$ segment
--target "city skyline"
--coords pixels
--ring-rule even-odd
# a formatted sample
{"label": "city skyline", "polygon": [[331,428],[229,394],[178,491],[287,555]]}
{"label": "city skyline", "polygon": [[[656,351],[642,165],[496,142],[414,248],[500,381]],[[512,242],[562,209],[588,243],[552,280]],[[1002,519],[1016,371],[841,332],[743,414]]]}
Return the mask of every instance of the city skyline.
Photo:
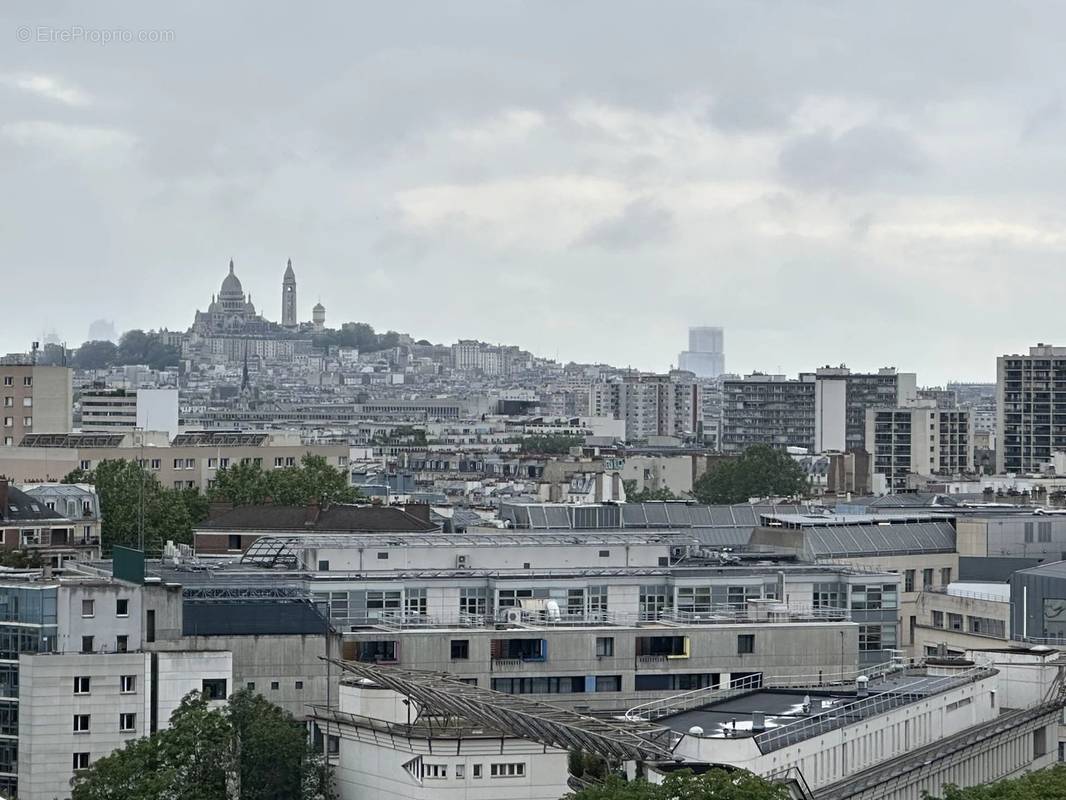
{"label": "city skyline", "polygon": [[[78,284],[77,294],[14,308],[0,350],[25,349],[23,330],[53,329],[71,344],[103,313],[127,327],[180,326],[230,254],[238,259],[254,297],[276,303],[275,272],[291,254],[306,285],[319,287],[333,325],[349,318],[443,342],[472,337],[520,343],[539,353],[664,371],[675,358],[687,327],[710,317],[731,331],[731,365],[793,373],[817,363],[897,364],[936,384],[951,379],[992,379],[996,355],[1054,339],[1055,292],[1033,293],[1024,312],[1000,302],[1003,280],[1053,285],[1063,251],[1059,135],[1066,122],[1060,87],[1044,78],[1059,55],[1054,37],[1066,10],[1042,5],[1023,12],[988,2],[965,5],[965,36],[927,36],[959,24],[953,5],[871,8],[690,3],[669,16],[639,5],[422,7],[415,23],[400,9],[334,7],[333,25],[322,27],[296,10],[277,10],[261,19],[240,3],[205,15],[198,8],[129,9],[104,2],[76,10],[34,8],[34,29],[166,31],[156,42],[14,41],[0,52],[0,136],[5,168],[5,252],[10,268]],[[518,303],[537,321],[516,335],[512,307]],[[661,48],[628,33],[649,30],[673,44]],[[909,9],[926,21],[920,27],[892,24]],[[476,305],[476,318],[439,312]],[[601,36],[608,7],[616,37]]]}

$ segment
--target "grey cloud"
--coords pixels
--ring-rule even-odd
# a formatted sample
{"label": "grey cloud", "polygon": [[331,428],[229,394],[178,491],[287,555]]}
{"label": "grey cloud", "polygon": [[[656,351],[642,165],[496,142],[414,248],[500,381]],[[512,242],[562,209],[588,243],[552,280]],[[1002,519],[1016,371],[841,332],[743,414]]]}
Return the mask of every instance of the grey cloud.
{"label": "grey cloud", "polygon": [[779,167],[784,178],[800,187],[815,190],[823,189],[856,190],[864,188],[884,178],[919,174],[926,166],[926,158],[907,134],[896,128],[878,125],[866,125],[852,128],[837,137],[825,130],[796,137],[785,145],[779,156]]}
{"label": "grey cloud", "polygon": [[580,246],[596,246],[611,250],[621,251],[636,249],[649,245],[666,243],[671,238],[674,226],[673,214],[666,208],[649,198],[642,198],[632,202],[618,215],[604,220],[592,226],[581,236],[576,244]]}

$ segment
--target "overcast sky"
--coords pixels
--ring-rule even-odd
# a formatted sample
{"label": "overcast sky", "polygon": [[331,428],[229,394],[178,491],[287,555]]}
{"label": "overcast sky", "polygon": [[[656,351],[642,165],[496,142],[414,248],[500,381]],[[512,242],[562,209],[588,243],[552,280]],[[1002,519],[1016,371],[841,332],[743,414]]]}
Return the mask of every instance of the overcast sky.
{"label": "overcast sky", "polygon": [[[619,0],[293,3],[69,3],[8,1],[0,5],[0,251],[4,277],[0,351],[23,350],[46,329],[79,344],[95,318],[113,319],[117,328],[188,327],[218,289],[232,255],[244,285],[267,318],[280,318],[280,278],[290,256],[298,278],[301,319],[321,299],[330,325],[351,319],[449,344],[459,337],[518,344],[542,355],[663,370],[676,362],[690,324],[724,325],[728,369],[794,372],[841,361],[858,370],[890,365],[918,373],[920,383],[994,378],[995,356],[1043,341],[1064,344],[1063,298],[1066,294],[1066,5],[1046,2],[623,2]],[[96,41],[110,35],[168,41]]]}

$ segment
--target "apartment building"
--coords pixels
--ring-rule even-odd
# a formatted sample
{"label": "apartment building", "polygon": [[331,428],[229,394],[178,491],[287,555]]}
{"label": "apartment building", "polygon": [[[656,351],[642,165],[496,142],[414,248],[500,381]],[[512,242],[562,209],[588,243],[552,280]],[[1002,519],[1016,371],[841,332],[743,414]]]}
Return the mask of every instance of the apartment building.
{"label": "apartment building", "polygon": [[866,448],[871,454],[871,475],[885,475],[886,486],[893,491],[907,490],[909,476],[957,476],[973,474],[975,448],[970,410],[936,408],[931,404],[926,407],[866,409]]}
{"label": "apartment building", "polygon": [[1066,348],[1042,343],[1030,348],[1028,355],[1017,354],[1000,356],[997,360],[996,408],[996,473],[1040,473],[1043,465],[1050,462],[1055,451],[1066,449]]}
{"label": "apartment building", "polygon": [[100,558],[100,519],[98,498],[89,487],[74,486],[52,487],[34,487],[25,492],[13,485],[5,478],[0,478],[0,546],[5,550],[22,550],[37,556],[45,563],[58,568],[70,561],[84,561]]}
{"label": "apartment building", "polygon": [[309,454],[324,457],[331,466],[346,470],[350,453],[347,443],[303,443],[298,435],[287,433],[209,431],[182,433],[169,440],[162,432],[137,431],[130,433],[100,433],[32,434],[25,436],[18,447],[0,448],[0,474],[5,474],[22,483],[56,482],[75,469],[92,470],[103,460],[117,459],[140,462],[167,487],[208,489],[219,469],[238,463],[254,463],[267,470],[298,465],[303,456]]}
{"label": "apartment building", "polygon": [[812,374],[806,374],[797,379],[788,379],[783,375],[770,375],[755,373],[740,379],[723,380],[721,450],[728,454],[737,454],[758,443],[779,448],[797,447],[810,450],[814,448],[816,437],[816,377]]}
{"label": "apartment building", "polygon": [[29,364],[0,364],[0,445],[7,447],[14,446],[27,434],[35,432],[52,433],[62,433],[72,431],[72,370],[66,367],[36,366]]}
{"label": "apartment building", "polygon": [[893,407],[909,405],[916,400],[916,375],[912,373],[899,373],[893,368],[882,368],[876,373],[854,373],[843,365],[838,367],[822,367],[815,371],[815,450],[820,453],[834,451],[842,452],[860,449],[869,449],[866,434],[866,413],[869,408],[889,406]]}
{"label": "apartment building", "polygon": [[666,375],[648,374],[630,374],[595,383],[590,388],[590,408],[592,416],[605,416],[625,421],[626,440],[631,441],[663,436],[690,439],[700,432],[702,421],[701,387],[692,372],[674,371]]}
{"label": "apartment building", "polygon": [[80,430],[84,432],[131,432],[135,430],[162,431],[172,438],[178,434],[178,390],[174,388],[152,389],[118,389],[90,388],[80,390],[78,398]]}

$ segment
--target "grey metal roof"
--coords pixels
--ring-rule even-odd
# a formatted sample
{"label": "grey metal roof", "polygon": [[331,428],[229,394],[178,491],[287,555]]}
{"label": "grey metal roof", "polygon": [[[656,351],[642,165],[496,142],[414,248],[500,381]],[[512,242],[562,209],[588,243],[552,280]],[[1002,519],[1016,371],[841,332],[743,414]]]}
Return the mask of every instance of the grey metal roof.
{"label": "grey metal roof", "polygon": [[954,552],[956,544],[956,531],[947,521],[908,524],[827,526],[822,528],[803,528],[807,549],[815,558],[946,552]]}
{"label": "grey metal roof", "polygon": [[505,502],[500,505],[500,518],[511,522],[517,528],[551,529],[630,528],[752,528],[758,525],[760,516],[774,514],[804,514],[811,511],[811,507],[793,504],[783,505],[748,505],[702,505],[683,502],[658,502],[576,506],[572,505]]}

